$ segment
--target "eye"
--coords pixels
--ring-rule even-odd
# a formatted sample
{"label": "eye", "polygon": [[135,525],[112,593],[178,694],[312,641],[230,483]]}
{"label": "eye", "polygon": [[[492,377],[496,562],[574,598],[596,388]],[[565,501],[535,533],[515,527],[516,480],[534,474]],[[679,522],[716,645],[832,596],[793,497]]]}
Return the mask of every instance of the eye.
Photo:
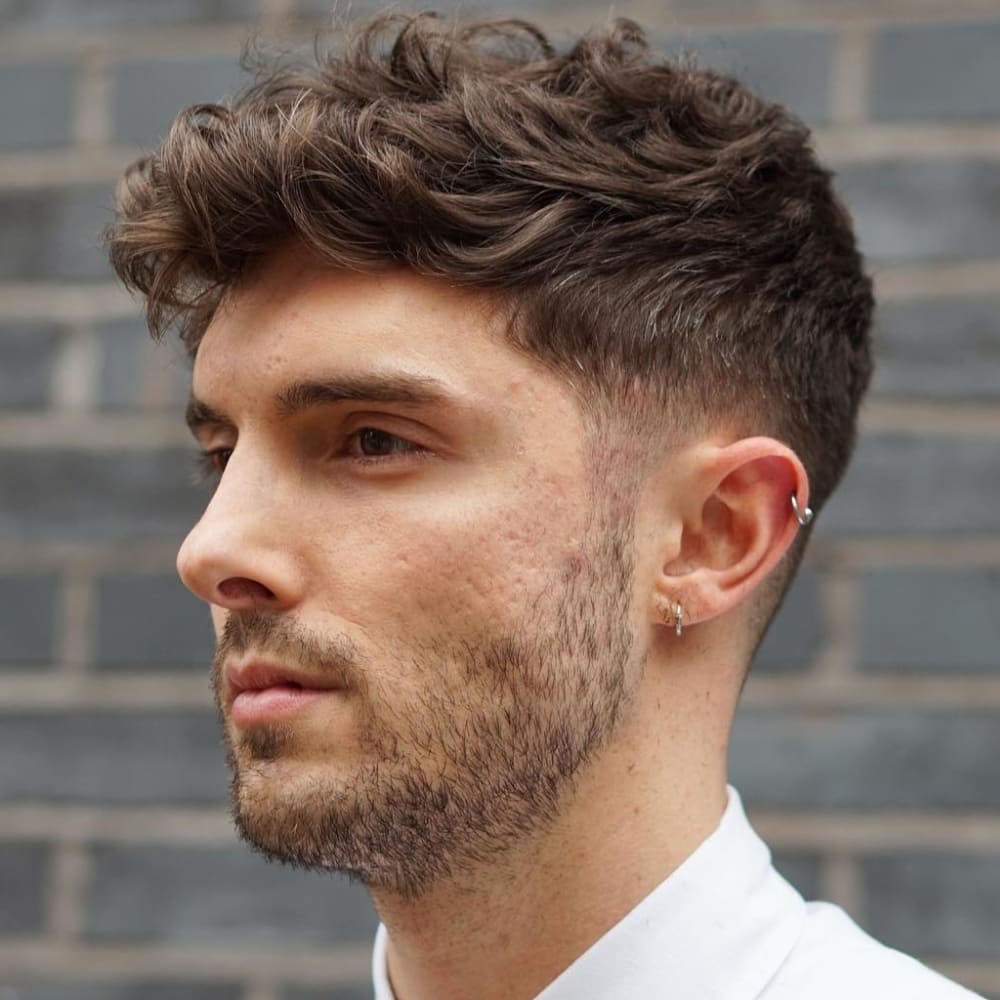
{"label": "eye", "polygon": [[378,428],[364,426],[349,436],[348,451],[351,456],[360,461],[376,461],[400,454],[410,454],[422,451],[419,446],[408,440]]}
{"label": "eye", "polygon": [[219,479],[224,471],[233,452],[233,448],[220,448],[202,452],[196,456],[196,462],[200,478],[204,481],[211,481]]}

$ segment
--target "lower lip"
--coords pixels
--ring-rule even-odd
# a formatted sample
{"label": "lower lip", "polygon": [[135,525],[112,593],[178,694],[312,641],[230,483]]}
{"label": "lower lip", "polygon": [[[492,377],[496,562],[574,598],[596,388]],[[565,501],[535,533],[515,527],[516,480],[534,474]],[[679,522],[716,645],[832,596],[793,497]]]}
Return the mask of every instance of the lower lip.
{"label": "lower lip", "polygon": [[278,684],[265,689],[243,691],[236,695],[231,708],[231,720],[237,726],[247,726],[258,725],[290,717],[325,699],[338,696],[341,692],[336,690],[323,690],[302,688],[286,684]]}

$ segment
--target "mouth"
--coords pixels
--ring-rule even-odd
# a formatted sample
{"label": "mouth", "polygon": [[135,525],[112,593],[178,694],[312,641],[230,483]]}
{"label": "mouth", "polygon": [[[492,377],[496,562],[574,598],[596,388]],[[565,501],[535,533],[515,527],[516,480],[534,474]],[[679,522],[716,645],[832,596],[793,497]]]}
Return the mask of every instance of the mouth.
{"label": "mouth", "polygon": [[337,676],[310,677],[300,671],[275,664],[258,662],[249,662],[242,665],[227,664],[225,671],[230,719],[239,729],[289,719],[324,701],[344,696],[346,689]]}

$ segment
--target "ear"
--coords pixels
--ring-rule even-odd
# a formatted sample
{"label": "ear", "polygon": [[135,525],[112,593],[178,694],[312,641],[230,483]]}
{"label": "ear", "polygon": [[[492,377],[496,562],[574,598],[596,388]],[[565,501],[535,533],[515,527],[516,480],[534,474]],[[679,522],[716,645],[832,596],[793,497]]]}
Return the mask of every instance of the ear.
{"label": "ear", "polygon": [[682,607],[682,624],[689,625],[714,619],[741,604],[767,578],[793,542],[801,526],[790,502],[795,495],[800,511],[805,511],[809,501],[808,475],[796,453],[779,441],[765,437],[753,437],[699,451],[686,486],[690,489],[683,501],[681,532],[658,576],[653,611],[658,622],[674,624],[677,604]]}

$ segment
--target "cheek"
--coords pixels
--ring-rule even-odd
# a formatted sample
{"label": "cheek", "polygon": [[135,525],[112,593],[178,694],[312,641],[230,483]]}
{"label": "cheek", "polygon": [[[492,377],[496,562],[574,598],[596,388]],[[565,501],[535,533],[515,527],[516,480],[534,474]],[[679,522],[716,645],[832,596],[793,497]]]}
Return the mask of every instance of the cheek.
{"label": "cheek", "polygon": [[484,488],[475,496],[434,497],[419,504],[399,506],[368,523],[374,527],[354,548],[367,556],[353,560],[352,587],[361,604],[344,595],[352,607],[339,611],[361,624],[402,637],[440,632],[445,621],[449,632],[479,632],[486,624],[520,621],[526,609],[580,553],[579,513],[566,501],[566,489],[537,481],[535,489],[503,492]]}
{"label": "cheek", "polygon": [[413,590],[422,611],[429,615],[468,616],[478,625],[486,615],[498,622],[519,617],[525,602],[546,585],[553,557],[550,551],[552,540],[534,523],[525,521],[528,514],[509,509],[493,512],[471,523],[455,524],[438,536],[428,535],[414,554],[408,569],[413,575],[413,583],[424,582]]}

